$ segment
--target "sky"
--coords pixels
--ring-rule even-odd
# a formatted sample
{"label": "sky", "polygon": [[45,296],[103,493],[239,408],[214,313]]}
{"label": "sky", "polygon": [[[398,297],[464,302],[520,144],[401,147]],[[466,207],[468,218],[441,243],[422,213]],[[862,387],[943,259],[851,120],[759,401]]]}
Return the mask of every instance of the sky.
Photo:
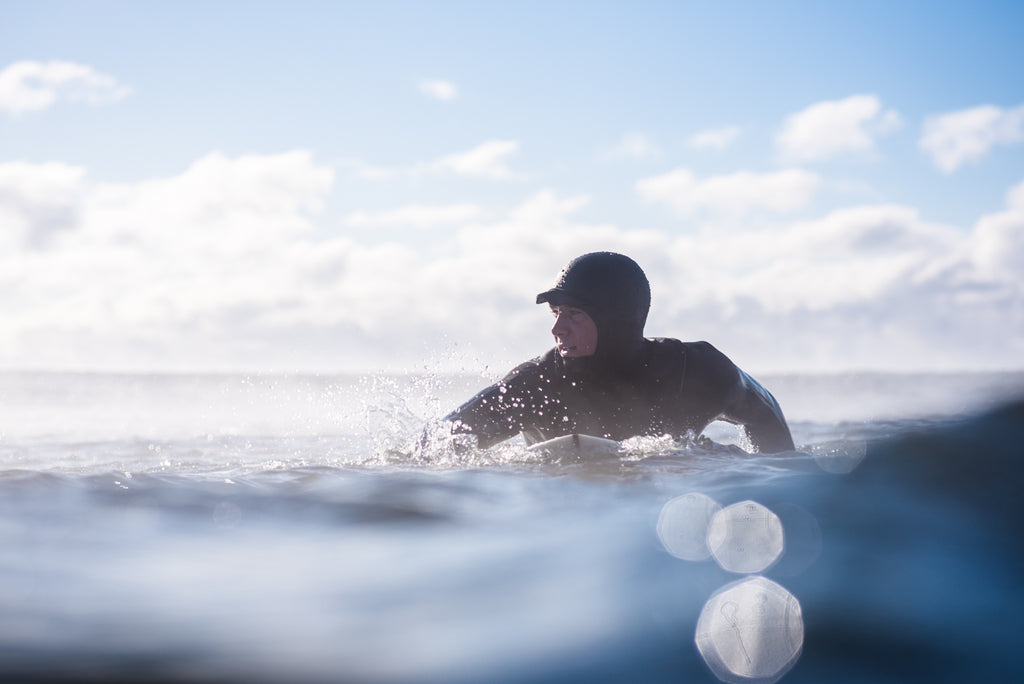
{"label": "sky", "polygon": [[647,335],[709,341],[749,372],[955,371],[1024,369],[1024,4],[1013,2],[452,2],[68,2],[0,0],[0,370],[330,372],[463,370],[497,375],[551,347],[551,313],[533,302],[572,257],[607,249],[630,255],[645,269],[653,288]]}

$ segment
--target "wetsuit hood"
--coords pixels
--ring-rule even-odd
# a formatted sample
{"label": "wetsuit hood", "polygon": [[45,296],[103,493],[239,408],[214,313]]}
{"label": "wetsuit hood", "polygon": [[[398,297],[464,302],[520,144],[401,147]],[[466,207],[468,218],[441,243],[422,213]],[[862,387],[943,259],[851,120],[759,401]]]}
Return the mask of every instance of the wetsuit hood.
{"label": "wetsuit hood", "polygon": [[643,330],[650,307],[650,285],[642,269],[630,257],[610,252],[596,252],[583,255],[574,259],[562,269],[553,287],[537,295],[536,302],[549,304],[553,306],[566,305],[582,309],[594,320],[598,331],[597,350],[593,356],[564,360],[569,368],[574,365],[593,371],[602,372],[629,365],[640,352],[643,340]]}

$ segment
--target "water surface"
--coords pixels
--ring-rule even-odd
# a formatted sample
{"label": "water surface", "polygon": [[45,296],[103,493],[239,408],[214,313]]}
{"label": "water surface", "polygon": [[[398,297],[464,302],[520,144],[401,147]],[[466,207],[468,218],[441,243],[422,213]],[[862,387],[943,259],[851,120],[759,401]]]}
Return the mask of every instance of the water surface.
{"label": "water surface", "polygon": [[[799,449],[787,454],[749,456],[731,426],[712,426],[712,443],[653,438],[628,441],[621,456],[589,460],[538,456],[516,439],[487,451],[410,448],[424,426],[491,380],[466,376],[123,375],[0,373],[0,680],[505,682],[659,682],[772,681],[801,682],[1012,681],[1024,673],[1018,653],[1022,644],[1021,456],[1024,422],[1020,404],[1001,408],[1024,395],[1024,374],[779,376],[761,378],[780,399]],[[691,544],[713,540],[718,549],[690,558],[672,552],[664,537],[666,505],[682,496],[705,497],[707,517],[677,520],[675,530],[703,529],[721,508],[739,511]],[[700,621],[717,656],[701,651]]]}

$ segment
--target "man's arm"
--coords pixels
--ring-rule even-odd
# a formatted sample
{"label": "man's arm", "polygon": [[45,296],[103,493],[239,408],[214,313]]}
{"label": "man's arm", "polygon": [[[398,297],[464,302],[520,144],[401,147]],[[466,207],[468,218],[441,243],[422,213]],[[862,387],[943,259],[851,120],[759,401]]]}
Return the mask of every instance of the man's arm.
{"label": "man's arm", "polygon": [[507,388],[502,381],[485,389],[443,418],[443,422],[447,423],[452,434],[470,434],[476,436],[478,448],[484,449],[514,436],[520,431],[519,422],[509,412],[509,407],[504,400]]}
{"label": "man's arm", "polygon": [[722,418],[742,425],[754,447],[760,452],[768,452],[773,453],[795,449],[791,434],[779,404],[771,394],[753,378],[737,367],[735,383]]}
{"label": "man's arm", "polygon": [[683,385],[685,395],[689,398],[691,411],[709,422],[719,419],[742,426],[754,448],[761,452],[780,452],[794,449],[793,441],[781,409],[773,396],[755,380],[739,368],[723,353],[707,342],[685,343],[686,355]]}
{"label": "man's arm", "polygon": [[543,378],[542,357],[521,364],[508,373],[502,380],[484,389],[442,419],[442,431],[450,429],[450,434],[466,434],[475,436],[478,448],[485,449],[510,438],[523,431],[537,409],[536,392],[531,389]]}

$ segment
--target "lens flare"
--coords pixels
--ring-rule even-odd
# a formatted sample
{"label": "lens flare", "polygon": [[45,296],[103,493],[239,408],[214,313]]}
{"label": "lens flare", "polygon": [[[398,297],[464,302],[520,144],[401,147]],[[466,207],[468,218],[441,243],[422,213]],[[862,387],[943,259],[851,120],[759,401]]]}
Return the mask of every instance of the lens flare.
{"label": "lens flare", "polygon": [[657,524],[657,533],[666,551],[676,557],[688,561],[702,561],[708,559],[711,554],[707,544],[707,536],[709,525],[712,519],[722,508],[720,504],[708,496],[698,493],[689,493],[670,500],[663,506]]}
{"label": "lens flare", "polygon": [[738,573],[753,573],[762,571],[774,563],[782,554],[784,547],[784,535],[781,521],[771,510],[754,501],[744,501],[727,507],[715,514],[708,529],[707,545],[718,564],[727,571]]}
{"label": "lens flare", "polygon": [[841,440],[815,445],[811,448],[811,453],[819,467],[824,471],[835,474],[848,474],[858,467],[865,457],[866,453],[866,442],[862,440]]}
{"label": "lens flare", "polygon": [[695,642],[707,665],[720,680],[734,684],[771,684],[781,678],[798,660],[803,645],[804,629],[800,605],[796,598],[783,587],[761,576],[752,576],[722,588],[706,602],[697,623]]}

